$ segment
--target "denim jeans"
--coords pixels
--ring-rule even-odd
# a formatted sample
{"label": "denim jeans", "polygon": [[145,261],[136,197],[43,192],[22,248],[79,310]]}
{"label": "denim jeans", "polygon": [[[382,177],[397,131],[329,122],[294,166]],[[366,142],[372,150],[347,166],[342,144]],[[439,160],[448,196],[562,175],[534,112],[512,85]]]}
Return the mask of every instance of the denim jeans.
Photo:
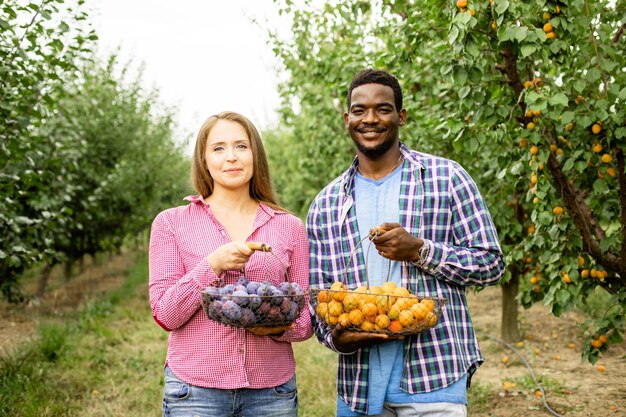
{"label": "denim jeans", "polygon": [[382,417],[463,417],[467,417],[467,407],[465,404],[449,403],[415,403],[405,404],[385,403],[383,412],[377,416]]}
{"label": "denim jeans", "polygon": [[162,413],[163,417],[298,417],[296,377],[295,375],[287,382],[276,387],[263,389],[217,389],[198,387],[184,382],[176,377],[169,367],[165,367],[163,409]]}

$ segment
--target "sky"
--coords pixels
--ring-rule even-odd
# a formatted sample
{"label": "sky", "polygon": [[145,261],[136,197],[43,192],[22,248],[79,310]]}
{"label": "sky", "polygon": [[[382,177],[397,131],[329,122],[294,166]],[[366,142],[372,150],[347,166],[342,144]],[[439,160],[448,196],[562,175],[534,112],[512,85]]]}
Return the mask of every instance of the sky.
{"label": "sky", "polygon": [[[131,62],[132,69],[144,64],[144,86],[149,89],[155,87],[160,91],[161,103],[178,108],[179,128],[176,135],[179,141],[190,136],[192,142],[203,121],[211,115],[226,110],[236,111],[246,116],[261,130],[270,127],[278,121],[276,110],[280,102],[276,87],[278,78],[276,70],[278,62],[268,43],[267,29],[284,31],[286,23],[278,14],[278,7],[270,0],[98,0],[93,3],[92,23],[99,36],[99,54],[104,57],[119,48],[119,55],[123,62]],[[260,25],[250,22],[254,17]],[[192,143],[187,148],[191,154]]]}

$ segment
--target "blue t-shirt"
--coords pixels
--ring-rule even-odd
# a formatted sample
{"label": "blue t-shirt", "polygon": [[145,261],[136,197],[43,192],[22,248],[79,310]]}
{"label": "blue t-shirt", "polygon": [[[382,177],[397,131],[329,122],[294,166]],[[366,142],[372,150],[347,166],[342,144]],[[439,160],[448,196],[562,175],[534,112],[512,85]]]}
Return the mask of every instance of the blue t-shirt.
{"label": "blue t-shirt", "polygon": [[[396,340],[370,347],[369,360],[368,400],[370,416],[382,413],[384,402],[399,403],[422,403],[445,402],[466,404],[466,394],[467,374],[447,387],[426,393],[410,394],[399,389],[403,370],[404,360],[403,341]],[[372,228],[386,222],[398,222],[401,174],[401,166],[379,181],[366,178],[357,173],[355,183],[355,205],[359,230],[362,240]],[[370,286],[379,285],[386,281],[392,281],[399,285],[401,282],[399,262],[391,262],[379,255],[374,246],[366,239],[363,243],[367,263],[368,281]],[[337,397],[337,416],[362,416],[363,414],[353,412],[342,399]]]}

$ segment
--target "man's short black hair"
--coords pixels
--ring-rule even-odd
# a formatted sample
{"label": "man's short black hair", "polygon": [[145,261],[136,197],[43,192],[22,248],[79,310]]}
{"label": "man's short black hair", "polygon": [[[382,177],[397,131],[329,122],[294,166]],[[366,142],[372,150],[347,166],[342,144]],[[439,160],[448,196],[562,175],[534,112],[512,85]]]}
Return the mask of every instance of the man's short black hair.
{"label": "man's short black hair", "polygon": [[381,84],[392,88],[394,94],[396,110],[398,112],[402,109],[403,97],[401,88],[397,78],[386,71],[368,68],[361,71],[356,75],[355,75],[350,84],[347,97],[348,112],[351,105],[351,95],[353,90],[358,87],[365,84]]}

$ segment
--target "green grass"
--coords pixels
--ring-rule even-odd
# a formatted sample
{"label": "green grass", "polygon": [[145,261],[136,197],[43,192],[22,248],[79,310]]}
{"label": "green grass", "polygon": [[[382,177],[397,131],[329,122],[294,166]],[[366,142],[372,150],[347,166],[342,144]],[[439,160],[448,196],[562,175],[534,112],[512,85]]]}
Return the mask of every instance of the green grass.
{"label": "green grass", "polygon": [[481,384],[477,382],[472,382],[471,387],[468,391],[467,398],[468,402],[467,409],[469,416],[483,412],[488,411],[489,407],[489,402],[490,398],[494,395],[494,389],[491,385],[487,384]]}
{"label": "green grass", "polygon": [[[151,316],[147,293],[147,265],[145,257],[140,257],[134,267],[129,271],[123,287],[106,295],[104,299],[88,302],[81,311],[62,319],[51,319],[40,326],[37,342],[23,345],[12,354],[0,358],[0,414],[14,417],[121,416],[145,417],[160,415],[163,383],[162,371],[167,345],[167,334],[154,323]],[[300,415],[311,417],[334,416],[335,402],[336,354],[322,346],[313,337],[307,341],[293,344],[297,363]]]}
{"label": "green grass", "polygon": [[62,319],[48,319],[39,326],[37,342],[22,345],[12,353],[0,358],[0,414],[13,417],[102,416],[152,416],[160,414],[162,383],[160,378],[166,346],[166,334],[152,321],[147,298],[147,263],[145,257],[141,257],[129,272],[123,287],[109,293],[102,300],[89,302],[82,310]]}
{"label": "green grass", "polygon": [[293,344],[296,361],[296,367],[300,415],[308,417],[327,417],[335,415],[336,384],[337,354],[320,344],[314,336],[307,341]]}
{"label": "green grass", "polygon": [[[82,310],[68,316],[47,319],[39,325],[37,341],[21,345],[12,353],[0,358],[0,415],[15,417],[94,417],[123,416],[144,417],[160,415],[163,383],[162,371],[167,345],[167,334],[152,319],[148,301],[147,280],[148,274],[145,256],[141,256],[130,270],[125,272],[127,278],[121,288],[110,292],[99,300],[88,302]],[[300,415],[308,417],[326,417],[335,415],[337,354],[322,346],[314,337],[306,341],[293,344],[297,366]],[[474,384],[468,395],[470,412],[484,410],[487,406],[491,387]]]}

